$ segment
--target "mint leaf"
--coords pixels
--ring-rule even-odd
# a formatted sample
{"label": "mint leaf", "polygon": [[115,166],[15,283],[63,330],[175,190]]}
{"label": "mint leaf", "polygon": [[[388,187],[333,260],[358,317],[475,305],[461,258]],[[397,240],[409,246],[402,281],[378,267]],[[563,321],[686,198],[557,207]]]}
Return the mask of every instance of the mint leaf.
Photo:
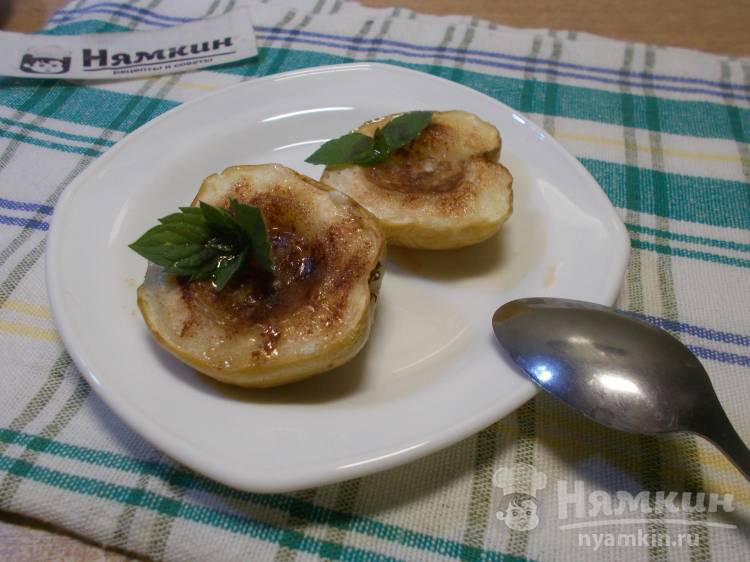
{"label": "mint leaf", "polygon": [[215,269],[213,272],[213,281],[218,290],[222,290],[235,273],[239,270],[246,260],[249,250],[247,246],[240,254],[228,256],[219,260]]}
{"label": "mint leaf", "polygon": [[147,259],[164,267],[168,267],[176,261],[183,259],[197,252],[202,248],[202,244],[194,242],[182,235],[160,225],[150,229],[129,247]]}
{"label": "mint leaf", "polygon": [[268,239],[267,230],[262,214],[258,208],[244,205],[233,199],[230,202],[230,208],[233,214],[234,220],[241,226],[250,242],[252,249],[252,253],[256,260],[266,269],[270,271],[272,265],[270,244]]}
{"label": "mint leaf", "polygon": [[266,225],[259,209],[230,199],[230,211],[201,202],[198,207],[182,207],[179,212],[168,215],[159,219],[160,224],[150,229],[128,247],[150,261],[165,268],[168,273],[192,279],[211,279],[218,290],[222,290],[252,255],[263,268],[270,271],[272,266],[271,252]]}
{"label": "mint leaf", "polygon": [[373,142],[371,138],[363,134],[354,132],[329,141],[325,143],[316,151],[305,160],[307,163],[318,164],[335,165],[351,163],[360,158],[365,157],[371,152]]}
{"label": "mint leaf", "polygon": [[202,213],[206,223],[210,230],[227,242],[241,243],[243,240],[243,231],[241,226],[234,220],[232,216],[227,210],[210,205],[201,201],[199,207]]}
{"label": "mint leaf", "polygon": [[193,258],[204,250],[204,246],[197,244],[186,244],[184,245],[166,245],[148,248],[147,250],[139,252],[150,260],[166,268],[169,268],[179,263]]}
{"label": "mint leaf", "polygon": [[374,164],[382,162],[389,158],[392,152],[387,139],[383,133],[384,128],[380,128],[375,131],[373,138],[373,154],[368,164]]}
{"label": "mint leaf", "polygon": [[380,130],[391,152],[393,152],[409,143],[418,136],[429,123],[433,113],[426,111],[416,111],[403,114],[393,119]]}
{"label": "mint leaf", "polygon": [[413,141],[421,133],[431,120],[432,112],[426,111],[415,111],[402,114],[394,118],[383,127],[376,130],[372,138],[357,132],[353,132],[325,143],[305,160],[308,164],[339,165],[352,164],[364,166],[368,166],[380,163],[390,158],[395,151]]}
{"label": "mint leaf", "polygon": [[207,238],[210,234],[209,230],[205,224],[200,225],[187,222],[182,222],[174,220],[162,224],[161,227],[162,232],[166,233],[170,233],[175,236],[179,236],[189,241],[196,243],[200,243]]}

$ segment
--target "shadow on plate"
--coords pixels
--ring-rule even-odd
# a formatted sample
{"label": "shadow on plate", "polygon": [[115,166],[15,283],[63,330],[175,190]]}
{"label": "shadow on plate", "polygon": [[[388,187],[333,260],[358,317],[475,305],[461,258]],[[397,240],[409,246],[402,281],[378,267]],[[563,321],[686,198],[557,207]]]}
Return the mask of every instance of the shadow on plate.
{"label": "shadow on plate", "polygon": [[438,281],[449,281],[472,277],[478,277],[502,267],[503,262],[507,257],[504,248],[501,231],[485,241],[475,245],[453,250],[420,250],[397,247],[388,247],[388,261],[399,270],[404,272]]}
{"label": "shadow on plate", "polygon": [[497,234],[480,244],[453,250],[419,250],[392,247],[388,247],[388,274],[411,275],[442,283],[469,281],[473,289],[496,294],[516,288],[544,259],[545,250],[546,228],[542,214],[537,210],[527,208],[514,214]]}

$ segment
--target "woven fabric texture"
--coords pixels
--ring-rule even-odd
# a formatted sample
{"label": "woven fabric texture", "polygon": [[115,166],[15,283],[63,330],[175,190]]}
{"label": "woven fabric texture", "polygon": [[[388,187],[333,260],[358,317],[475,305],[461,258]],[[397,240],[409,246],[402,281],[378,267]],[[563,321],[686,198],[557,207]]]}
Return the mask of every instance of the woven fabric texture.
{"label": "woven fabric texture", "polygon": [[[632,255],[618,306],[669,330],[700,356],[738,432],[750,439],[750,60],[616,41],[581,33],[514,29],[466,17],[435,17],[400,9],[377,10],[338,0],[260,2],[227,0],[75,0],[54,14],[44,32],[62,34],[158,29],[229,11],[242,3],[251,7],[260,47],[258,58],[183,74],[114,82],[36,81],[6,78],[0,81],[0,351],[3,367],[0,401],[0,508],[43,520],[101,544],[156,560],[481,560],[592,561],[747,560],[750,556],[750,487],[715,448],[693,435],[641,436],[610,432],[542,395],[471,438],[410,465],[340,484],[283,495],[245,494],[206,479],[171,461],[134,433],[107,409],[77,372],[55,330],[47,302],[44,275],[45,236],[59,195],[92,161],[134,129],[183,102],[236,83],[287,70],[352,61],[380,61],[424,71],[472,87],[523,112],[557,138],[594,175],[616,207],[630,234]],[[590,491],[604,498],[619,492],[698,492],[733,495],[732,509],[678,514],[653,510],[642,525],[627,524],[588,501]],[[503,489],[493,484],[493,472],[522,462],[547,475],[548,486],[537,494],[538,528],[514,531],[496,516],[503,507]],[[569,506],[567,519],[561,519],[558,497],[575,491],[575,480],[585,486],[586,507],[602,525],[585,533],[695,534],[690,544],[582,545],[581,530],[559,528],[578,520]],[[674,518],[689,519],[690,526],[671,524]]]}

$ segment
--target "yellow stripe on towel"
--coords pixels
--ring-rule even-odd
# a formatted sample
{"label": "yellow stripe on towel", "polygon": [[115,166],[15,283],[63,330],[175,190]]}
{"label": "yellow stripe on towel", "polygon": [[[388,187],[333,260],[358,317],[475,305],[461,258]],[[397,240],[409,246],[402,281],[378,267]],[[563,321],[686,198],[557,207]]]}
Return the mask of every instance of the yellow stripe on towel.
{"label": "yellow stripe on towel", "polygon": [[18,323],[5,320],[0,320],[0,331],[14,334],[26,337],[51,341],[57,341],[60,339],[56,330],[50,329],[40,328],[36,326]]}
{"label": "yellow stripe on towel", "polygon": [[30,303],[14,299],[7,299],[0,308],[42,318],[52,319],[51,312],[47,306]]}
{"label": "yellow stripe on towel", "polygon": [[[742,162],[741,156],[728,154],[715,154],[696,152],[692,151],[663,148],[662,153],[667,156],[690,159],[729,162]],[[598,144],[617,146],[624,148],[626,143],[621,139],[610,138],[560,131],[555,133],[555,137],[560,140],[568,140]],[[651,152],[651,147],[644,145],[636,145],[637,150],[641,152]]]}

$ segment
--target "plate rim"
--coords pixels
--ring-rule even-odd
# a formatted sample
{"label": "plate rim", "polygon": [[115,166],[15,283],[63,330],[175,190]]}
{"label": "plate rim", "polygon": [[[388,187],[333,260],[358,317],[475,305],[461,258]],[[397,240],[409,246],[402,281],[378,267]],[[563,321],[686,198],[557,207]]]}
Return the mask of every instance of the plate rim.
{"label": "plate rim", "polygon": [[614,227],[613,232],[619,252],[613,252],[613,262],[610,269],[618,274],[608,278],[600,304],[613,305],[623,283],[630,252],[629,235],[613,204],[599,184],[586,168],[554,138],[538,125],[513,108],[494,98],[467,86],[427,73],[391,64],[367,62],[357,62],[305,68],[251,79],[216,91],[181,104],[165,112],[129,133],[97,159],[66,187],[55,207],[48,234],[45,261],[45,281],[54,321],[66,350],[83,376],[106,405],[120,420],[155,447],[177,461],[206,476],[238,489],[264,493],[281,493],[311,487],[326,485],[388,469],[410,462],[442,449],[474,434],[510,413],[537,394],[538,388],[530,381],[521,379],[519,395],[513,404],[500,402],[467,418],[463,422],[402,450],[393,451],[378,457],[372,451],[367,459],[346,465],[305,472],[261,469],[253,473],[236,464],[224,466],[221,459],[214,463],[206,462],[199,447],[173,434],[166,428],[138,416],[128,400],[123,400],[119,393],[99,380],[85,352],[75,339],[72,322],[66,314],[62,284],[53,282],[61,266],[59,256],[63,242],[59,233],[64,226],[69,203],[74,193],[133,140],[165,119],[170,119],[211,97],[223,95],[232,90],[255,87],[259,84],[282,79],[349,70],[393,72],[413,76],[481,96],[523,119],[532,131],[542,135],[579,173],[583,173],[599,189],[593,190],[600,203],[609,210],[608,224]]}

